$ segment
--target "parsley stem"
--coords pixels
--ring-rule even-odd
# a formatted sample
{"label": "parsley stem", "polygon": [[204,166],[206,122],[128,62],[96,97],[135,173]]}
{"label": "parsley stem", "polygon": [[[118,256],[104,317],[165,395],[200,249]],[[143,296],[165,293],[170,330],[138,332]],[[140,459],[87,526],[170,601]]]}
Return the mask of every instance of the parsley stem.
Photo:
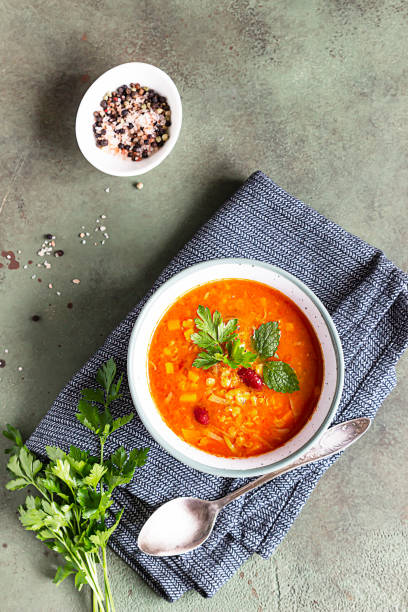
{"label": "parsley stem", "polygon": [[102,547],[103,564],[102,562],[103,568],[104,578],[106,598],[107,602],[109,602],[110,609],[114,612],[115,612],[115,608],[112,594],[108,577],[107,564],[106,551],[106,547]]}
{"label": "parsley stem", "polygon": [[105,438],[104,440],[101,436],[100,440],[100,444],[101,448],[100,453],[100,463],[103,464],[103,458],[104,450]]}
{"label": "parsley stem", "polygon": [[98,601],[101,610],[104,611],[105,610],[104,601],[103,603],[104,598],[100,588],[97,576],[95,563],[93,558],[93,554],[85,553],[84,557],[80,557],[83,559],[83,569],[85,573],[92,583],[90,585]]}
{"label": "parsley stem", "polygon": [[37,485],[35,481],[30,479],[29,481],[31,485],[35,487],[43,496],[48,502],[52,502],[52,501],[45,491]]}

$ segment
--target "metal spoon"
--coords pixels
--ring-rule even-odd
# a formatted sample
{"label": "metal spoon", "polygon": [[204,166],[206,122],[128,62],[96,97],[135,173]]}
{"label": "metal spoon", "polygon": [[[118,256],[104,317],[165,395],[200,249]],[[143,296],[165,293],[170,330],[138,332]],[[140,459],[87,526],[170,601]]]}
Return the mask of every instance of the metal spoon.
{"label": "metal spoon", "polygon": [[164,504],[155,511],[143,526],[138,538],[138,546],[144,552],[153,556],[172,556],[186,553],[198,547],[205,542],[212,532],[218,513],[229,503],[244,494],[270,481],[280,475],[299,467],[329,456],[346,448],[362,436],[368,428],[371,422],[369,418],[362,417],[339,424],[327,430],[319,439],[315,446],[311,447],[307,452],[290,464],[280,469],[262,476],[218,500],[208,501],[193,497],[182,497],[176,498]]}

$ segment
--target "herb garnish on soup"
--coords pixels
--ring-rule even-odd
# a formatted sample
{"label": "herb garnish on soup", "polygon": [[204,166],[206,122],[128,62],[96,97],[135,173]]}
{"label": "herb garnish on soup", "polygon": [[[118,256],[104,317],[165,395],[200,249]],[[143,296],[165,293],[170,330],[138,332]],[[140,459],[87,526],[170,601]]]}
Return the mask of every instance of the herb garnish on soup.
{"label": "herb garnish on soup", "polygon": [[180,297],[167,311],[160,321],[153,336],[149,352],[149,379],[152,396],[164,421],[177,435],[191,445],[211,454],[227,457],[247,457],[267,452],[282,445],[299,431],[310,418],[320,395],[323,377],[323,361],[319,343],[311,324],[295,303],[279,291],[256,281],[236,279],[226,279],[201,285]]}

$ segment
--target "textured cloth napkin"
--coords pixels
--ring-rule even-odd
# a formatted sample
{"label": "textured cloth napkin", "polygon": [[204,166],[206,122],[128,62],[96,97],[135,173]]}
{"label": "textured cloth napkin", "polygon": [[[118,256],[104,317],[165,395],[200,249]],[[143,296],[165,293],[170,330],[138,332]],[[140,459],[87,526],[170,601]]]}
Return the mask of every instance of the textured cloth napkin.
{"label": "textured cloth napkin", "polygon": [[[333,317],[343,344],[346,370],[344,390],[335,423],[361,416],[373,417],[382,402],[396,384],[395,365],[408,343],[408,277],[388,260],[383,253],[350,234],[280,188],[261,172],[256,172],[244,184],[198,232],[165,269],[151,290],[110,335],[104,344],[64,388],[29,440],[28,447],[43,456],[45,444],[58,445],[65,449],[74,444],[85,449],[96,450],[96,439],[74,418],[80,388],[92,386],[97,368],[110,357],[115,358],[119,371],[125,371],[129,336],[140,310],[152,292],[177,272],[200,261],[223,257],[247,257],[278,265],[298,277],[312,289],[323,302]],[[157,506],[174,497],[188,495],[210,499],[222,496],[246,482],[242,479],[227,479],[204,474],[187,467],[166,453],[149,435],[137,416],[131,423],[113,434],[106,448],[107,453],[121,443],[129,450],[135,446],[151,446],[148,462],[144,468],[138,470],[132,484],[115,490],[113,512],[125,507],[122,521],[110,540],[111,547],[159,593],[171,602],[190,589],[195,589],[205,596],[212,596],[253,553],[268,558],[283,538],[319,479],[338,456],[298,469],[233,502],[219,516],[213,534],[200,549],[178,557],[156,558],[145,555],[137,548],[137,536],[143,523]],[[115,416],[131,411],[133,407],[126,383],[124,396],[113,411]]]}

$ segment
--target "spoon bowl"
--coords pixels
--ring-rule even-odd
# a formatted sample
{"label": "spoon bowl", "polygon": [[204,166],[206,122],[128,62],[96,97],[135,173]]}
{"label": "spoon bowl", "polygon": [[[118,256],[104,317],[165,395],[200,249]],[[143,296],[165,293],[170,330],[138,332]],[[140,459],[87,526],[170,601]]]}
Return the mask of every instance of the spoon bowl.
{"label": "spoon bowl", "polygon": [[[208,501],[193,497],[180,497],[169,501],[158,508],[145,523],[138,539],[138,546],[144,552],[153,556],[169,556],[183,554],[203,544],[211,533],[219,510],[217,502]],[[166,524],[166,543],[163,549],[163,528]]]}
{"label": "spoon bowl", "polygon": [[176,498],[160,506],[151,516],[143,526],[138,538],[138,546],[145,553],[154,556],[171,556],[183,554],[195,549],[204,543],[211,534],[219,511],[229,503],[247,492],[259,487],[280,475],[296,468],[330,456],[345,449],[363,435],[367,430],[371,422],[370,418],[360,417],[337,425],[327,430],[309,451],[294,461],[290,465],[270,473],[266,474],[223,497],[217,500],[209,501],[194,497],[182,497]]}

